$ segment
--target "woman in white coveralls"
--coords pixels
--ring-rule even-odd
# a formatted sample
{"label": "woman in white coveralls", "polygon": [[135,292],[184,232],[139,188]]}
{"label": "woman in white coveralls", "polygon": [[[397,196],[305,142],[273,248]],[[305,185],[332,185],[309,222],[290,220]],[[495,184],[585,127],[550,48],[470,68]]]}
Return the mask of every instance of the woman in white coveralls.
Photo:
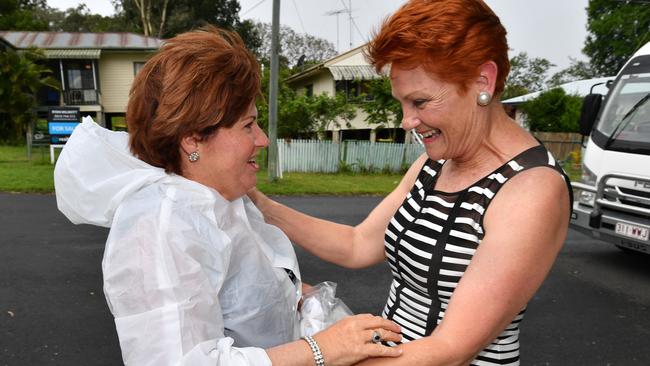
{"label": "woman in white coveralls", "polygon": [[277,228],[265,223],[260,213],[245,195],[256,184],[257,154],[269,141],[256,122],[255,100],[260,94],[260,66],[236,34],[210,27],[180,35],[167,41],[135,77],[126,116],[129,133],[113,132],[102,128],[88,118],[75,130],[60,157],[55,170],[55,186],[59,209],[72,221],[110,227],[103,262],[104,290],[108,305],[114,317],[124,362],[128,365],[348,365],[373,356],[400,356],[401,350],[384,346],[370,340],[400,341],[399,327],[387,320],[366,314],[349,317],[312,337],[299,338],[297,309],[301,295],[300,271],[290,240]]}

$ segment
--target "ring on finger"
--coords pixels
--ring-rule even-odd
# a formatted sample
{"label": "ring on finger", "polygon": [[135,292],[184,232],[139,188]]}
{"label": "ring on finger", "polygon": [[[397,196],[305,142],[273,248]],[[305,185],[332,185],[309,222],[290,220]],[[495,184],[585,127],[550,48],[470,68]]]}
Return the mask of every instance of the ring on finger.
{"label": "ring on finger", "polygon": [[376,344],[381,342],[382,340],[381,334],[376,330],[372,332],[371,342]]}

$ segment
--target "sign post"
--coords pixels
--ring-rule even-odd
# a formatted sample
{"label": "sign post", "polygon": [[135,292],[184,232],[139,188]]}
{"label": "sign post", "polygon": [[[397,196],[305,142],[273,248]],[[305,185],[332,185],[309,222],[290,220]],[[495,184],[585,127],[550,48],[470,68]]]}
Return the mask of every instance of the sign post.
{"label": "sign post", "polygon": [[50,151],[51,163],[54,163],[55,159],[54,148],[62,148],[69,138],[76,126],[81,122],[79,107],[51,107],[48,111],[48,130],[50,137]]}

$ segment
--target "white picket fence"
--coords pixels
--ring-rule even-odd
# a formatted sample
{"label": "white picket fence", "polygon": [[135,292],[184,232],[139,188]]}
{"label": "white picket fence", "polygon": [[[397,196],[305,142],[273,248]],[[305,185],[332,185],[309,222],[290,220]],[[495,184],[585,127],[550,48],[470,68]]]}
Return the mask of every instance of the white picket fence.
{"label": "white picket fence", "polygon": [[314,172],[331,173],[343,171],[368,172],[385,171],[399,172],[404,164],[409,165],[419,157],[424,150],[422,146],[416,143],[411,144],[361,141],[345,141],[338,143],[322,140],[302,140],[294,139],[288,140],[278,139],[278,169],[282,172]]}
{"label": "white picket fence", "polygon": [[[310,172],[333,173],[344,171],[365,172],[389,171],[394,172],[400,171],[404,165],[408,166],[413,162],[424,152],[424,148],[418,143],[409,143],[411,144],[362,141],[347,141],[336,143],[326,140],[288,139],[278,139],[278,176],[285,172]],[[563,160],[568,156],[568,152],[577,147],[580,143],[575,134],[545,134],[535,133],[556,158]]]}

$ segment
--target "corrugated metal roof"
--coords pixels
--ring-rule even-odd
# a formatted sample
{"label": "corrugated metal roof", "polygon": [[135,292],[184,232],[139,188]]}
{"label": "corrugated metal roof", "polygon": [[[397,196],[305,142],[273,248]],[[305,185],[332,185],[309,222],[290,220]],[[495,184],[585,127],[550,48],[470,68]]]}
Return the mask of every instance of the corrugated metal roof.
{"label": "corrugated metal roof", "polygon": [[130,33],[84,33],[62,32],[33,32],[11,31],[0,31],[0,36],[18,49],[33,47],[44,49],[131,49],[154,50],[159,48],[162,44],[163,40],[152,37],[146,37],[142,35]]}
{"label": "corrugated metal roof", "polygon": [[101,49],[46,49],[44,51],[46,58],[51,59],[100,59]]}
{"label": "corrugated metal roof", "polygon": [[10,49],[14,49],[13,45],[5,40],[3,39],[5,38],[0,37],[0,50],[9,48]]}
{"label": "corrugated metal roof", "polygon": [[334,80],[367,80],[378,79],[382,77],[378,74],[377,74],[372,66],[368,65],[347,65],[345,66],[329,66],[328,68],[331,72],[333,76]]}

